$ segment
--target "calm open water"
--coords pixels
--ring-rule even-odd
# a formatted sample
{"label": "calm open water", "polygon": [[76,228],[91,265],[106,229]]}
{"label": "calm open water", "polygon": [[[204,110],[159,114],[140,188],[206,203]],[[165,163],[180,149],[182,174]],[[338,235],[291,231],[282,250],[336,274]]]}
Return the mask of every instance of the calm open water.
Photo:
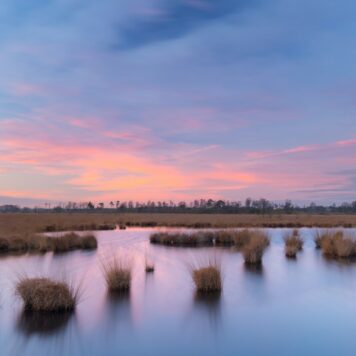
{"label": "calm open water", "polygon": [[[251,270],[245,268],[241,254],[230,249],[198,248],[178,248],[149,245],[148,236],[155,229],[129,229],[124,230],[97,232],[99,247],[95,252],[76,251],[62,255],[47,254],[43,255],[0,256],[0,356],[15,355],[103,355],[107,356],[116,355],[206,355],[271,355],[275,356],[310,355],[356,355],[356,264],[345,264],[327,261],[314,247],[312,229],[300,229],[305,242],[304,250],[298,256],[297,260],[289,260],[284,257],[283,229],[269,229],[272,242],[264,257],[262,270]],[[21,301],[13,294],[18,275],[25,273],[29,276],[44,275],[58,277],[64,276],[74,284],[82,284],[81,302],[73,315],[60,314],[52,317],[23,313]],[[188,267],[189,263],[201,260],[215,253],[221,258],[224,277],[224,289],[220,298],[205,300],[196,298]],[[103,260],[113,257],[114,253],[125,254],[134,261],[132,288],[130,294],[111,299],[107,294],[101,266]],[[144,260],[145,254],[155,262],[155,273],[149,274],[144,273]]]}

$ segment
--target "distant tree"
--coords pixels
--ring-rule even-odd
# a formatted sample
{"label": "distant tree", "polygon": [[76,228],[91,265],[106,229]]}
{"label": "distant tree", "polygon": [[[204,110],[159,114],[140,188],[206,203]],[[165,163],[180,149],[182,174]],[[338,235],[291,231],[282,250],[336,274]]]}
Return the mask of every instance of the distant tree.
{"label": "distant tree", "polygon": [[98,207],[99,209],[103,209],[104,208],[104,204],[105,203],[102,202],[98,203]]}
{"label": "distant tree", "polygon": [[251,198],[247,198],[245,201],[245,207],[249,209],[251,207],[252,199]]}
{"label": "distant tree", "polygon": [[286,200],[284,204],[283,209],[286,213],[290,213],[292,211],[293,207],[292,201],[288,199],[289,200]]}
{"label": "distant tree", "polygon": [[94,204],[93,203],[89,201],[87,205],[87,209],[91,209],[89,210],[94,209]]}
{"label": "distant tree", "polygon": [[185,209],[186,207],[186,202],[185,201],[181,201],[178,203],[178,207],[182,209]]}
{"label": "distant tree", "polygon": [[114,208],[114,204],[113,201],[112,202],[111,200],[109,204],[111,208]]}
{"label": "distant tree", "polygon": [[218,208],[223,208],[227,205],[226,204],[223,200],[219,200],[215,202],[215,207]]}

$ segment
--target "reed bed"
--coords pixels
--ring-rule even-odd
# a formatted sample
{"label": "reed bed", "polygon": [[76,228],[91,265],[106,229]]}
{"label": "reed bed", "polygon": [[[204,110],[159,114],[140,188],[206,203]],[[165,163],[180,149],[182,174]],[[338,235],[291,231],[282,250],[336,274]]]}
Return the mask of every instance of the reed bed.
{"label": "reed bed", "polygon": [[104,276],[109,292],[124,292],[129,290],[131,285],[132,273],[132,266],[130,262],[122,258],[115,258],[110,262],[106,262],[102,264],[103,268]]}
{"label": "reed bed", "polygon": [[352,259],[356,258],[356,241],[353,235],[345,235],[343,231],[336,231],[334,232],[329,232],[323,236],[320,243],[322,252],[326,257],[336,259]]}
{"label": "reed bed", "polygon": [[10,238],[0,237],[0,253],[14,253],[21,254],[31,252],[40,252],[42,253],[52,251],[56,253],[72,251],[77,249],[84,250],[97,249],[97,240],[94,234],[88,233],[82,235],[72,232],[60,236],[52,237],[40,234],[32,234],[21,237],[8,237]]}
{"label": "reed bed", "polygon": [[323,240],[331,236],[332,236],[333,232],[329,230],[326,231],[318,230],[315,233],[314,240],[316,248],[317,249],[321,249],[322,243]]}
{"label": "reed bed", "polygon": [[50,243],[52,246],[52,250],[56,253],[61,253],[79,249],[80,250],[89,250],[97,248],[97,241],[95,235],[89,233],[84,235],[80,235],[74,232],[70,232],[58,237],[53,237],[50,239]]}
{"label": "reed bed", "polygon": [[240,249],[247,245],[252,237],[256,235],[261,237],[265,235],[257,230],[246,229],[241,230],[218,230],[214,231],[212,230],[192,232],[158,232],[150,234],[150,242],[153,244],[159,244],[168,246],[195,247],[217,246],[234,247]]}
{"label": "reed bed", "polygon": [[262,258],[264,253],[270,242],[269,238],[265,232],[255,230],[251,232],[248,242],[243,246],[243,252],[244,260],[246,265],[262,265]]}
{"label": "reed bed", "polygon": [[302,250],[303,248],[303,239],[300,237],[299,232],[296,228],[291,232],[293,233],[289,233],[284,237],[285,245],[285,254],[287,258],[296,258],[298,252]]}
{"label": "reed bed", "polygon": [[16,288],[16,293],[23,301],[25,310],[47,312],[65,312],[74,310],[78,301],[79,289],[74,289],[65,282],[52,280],[48,278],[33,278],[23,277],[18,281]]}

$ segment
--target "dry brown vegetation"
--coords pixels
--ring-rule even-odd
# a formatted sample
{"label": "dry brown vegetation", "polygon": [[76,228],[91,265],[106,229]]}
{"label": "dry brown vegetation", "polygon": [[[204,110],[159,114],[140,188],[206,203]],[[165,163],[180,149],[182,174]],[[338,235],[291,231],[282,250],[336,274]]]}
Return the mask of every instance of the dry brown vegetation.
{"label": "dry brown vegetation", "polygon": [[85,231],[106,230],[115,229],[119,219],[118,214],[82,213],[0,213],[0,236],[8,237],[19,236],[23,237],[25,235],[43,232],[72,231]]}
{"label": "dry brown vegetation", "polygon": [[264,251],[268,246],[270,242],[268,236],[264,232],[260,231],[252,231],[249,240],[243,247],[243,253],[245,264],[250,265],[258,265],[262,263],[262,259]]}
{"label": "dry brown vegetation", "polygon": [[75,290],[66,283],[51,280],[47,278],[31,278],[25,277],[20,279],[16,288],[16,292],[23,300],[25,310],[49,312],[68,311],[74,310],[75,307],[78,301],[78,290]]}
{"label": "dry brown vegetation", "polygon": [[59,236],[51,237],[40,234],[36,234],[24,235],[24,237],[18,237],[0,238],[0,253],[14,253],[21,254],[29,252],[40,252],[42,253],[52,251],[57,253],[62,252],[66,252],[78,249],[84,250],[97,249],[97,238],[91,233],[87,233],[82,235],[72,232]]}
{"label": "dry brown vegetation", "polygon": [[203,228],[214,227],[218,228],[233,227],[243,228],[266,227],[281,227],[289,228],[312,227],[349,227],[356,226],[356,214],[307,214],[303,213],[297,214],[217,214],[165,213],[126,213],[116,215],[120,221],[125,222],[127,226],[167,226],[180,227]]}
{"label": "dry brown vegetation", "polygon": [[221,267],[219,263],[215,260],[210,260],[206,265],[198,267],[192,268],[191,274],[196,287],[196,291],[199,293],[214,293],[222,291],[222,284]]}
{"label": "dry brown vegetation", "polygon": [[123,228],[127,226],[140,226],[147,227],[162,226],[185,227],[199,228],[210,227],[287,227],[291,228],[296,227],[349,227],[356,226],[356,214],[252,214],[220,214],[160,213],[96,213],[0,213],[0,236],[22,237],[25,235],[40,232],[99,230],[114,229],[118,225]]}
{"label": "dry brown vegetation", "polygon": [[315,233],[314,239],[315,245],[317,249],[321,249],[322,241],[326,238],[332,234],[332,232],[330,231],[325,231],[317,230]]}
{"label": "dry brown vegetation", "polygon": [[284,239],[285,241],[285,253],[286,257],[291,258],[296,258],[297,252],[299,252],[303,247],[303,239],[299,236],[299,232],[296,228],[291,234],[287,234]]}
{"label": "dry brown vegetation", "polygon": [[154,264],[150,261],[149,261],[146,256],[145,261],[145,269],[146,273],[150,273],[154,272],[155,268]]}
{"label": "dry brown vegetation", "polygon": [[266,235],[256,230],[244,229],[242,230],[210,230],[191,232],[158,232],[150,234],[150,242],[153,244],[160,244],[168,246],[194,247],[219,246],[232,246],[240,249],[247,245],[251,238],[256,235],[261,237]]}
{"label": "dry brown vegetation", "polygon": [[338,231],[334,232],[329,232],[323,236],[320,243],[322,251],[325,256],[330,258],[341,259],[352,259],[356,257],[356,240],[350,235],[346,237],[342,231]]}
{"label": "dry brown vegetation", "polygon": [[108,290],[111,292],[116,292],[127,291],[130,289],[132,273],[132,268],[130,262],[124,260],[122,259],[116,258],[110,262],[103,263],[103,267],[104,277],[107,284]]}
{"label": "dry brown vegetation", "polygon": [[95,249],[97,248],[97,242],[96,238],[93,234],[89,233],[82,235],[72,232],[59,236],[50,238],[51,251],[52,250],[57,253],[61,253],[70,251],[78,249],[86,250]]}

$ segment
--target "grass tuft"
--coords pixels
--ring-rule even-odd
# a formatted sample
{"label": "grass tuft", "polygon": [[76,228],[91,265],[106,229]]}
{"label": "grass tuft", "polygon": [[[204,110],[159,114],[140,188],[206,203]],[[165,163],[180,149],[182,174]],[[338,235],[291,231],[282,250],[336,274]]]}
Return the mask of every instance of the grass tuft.
{"label": "grass tuft", "polygon": [[250,265],[257,265],[262,263],[263,254],[265,250],[269,244],[269,240],[268,236],[264,232],[256,230],[256,231],[250,232],[249,242],[248,240],[247,244],[243,247],[243,253],[245,264]]}
{"label": "grass tuft", "polygon": [[24,277],[19,280],[16,287],[16,294],[22,298],[25,310],[49,312],[69,311],[74,310],[78,301],[78,290],[74,290],[65,282],[54,281],[48,278],[32,278]]}
{"label": "grass tuft", "polygon": [[97,242],[96,237],[92,234],[80,235],[74,232],[70,232],[63,235],[56,237],[51,238],[51,244],[52,250],[56,253],[62,253],[78,249],[97,249]]}
{"label": "grass tuft", "polygon": [[350,259],[356,257],[356,243],[355,239],[351,236],[344,236],[344,233],[341,231],[337,231],[333,233],[329,233],[324,236],[321,242],[321,248],[323,253],[326,257],[338,259]]}
{"label": "grass tuft", "polygon": [[218,260],[215,258],[210,260],[206,263],[201,263],[197,265],[191,267],[191,272],[192,278],[195,284],[196,289],[197,293],[202,294],[206,294],[220,292],[222,289],[222,280],[221,265]]}
{"label": "grass tuft", "polygon": [[296,258],[297,252],[301,251],[303,247],[303,239],[300,237],[299,232],[296,228],[291,234],[287,234],[284,238],[285,244],[285,253],[286,257],[291,258]]}
{"label": "grass tuft", "polygon": [[154,264],[150,261],[149,261],[146,256],[145,261],[145,269],[146,273],[150,273],[154,272],[155,268]]}
{"label": "grass tuft", "polygon": [[132,268],[130,263],[121,259],[115,258],[114,260],[108,263],[103,263],[103,269],[104,275],[108,290],[111,292],[115,292],[128,291],[131,285],[132,272]]}

